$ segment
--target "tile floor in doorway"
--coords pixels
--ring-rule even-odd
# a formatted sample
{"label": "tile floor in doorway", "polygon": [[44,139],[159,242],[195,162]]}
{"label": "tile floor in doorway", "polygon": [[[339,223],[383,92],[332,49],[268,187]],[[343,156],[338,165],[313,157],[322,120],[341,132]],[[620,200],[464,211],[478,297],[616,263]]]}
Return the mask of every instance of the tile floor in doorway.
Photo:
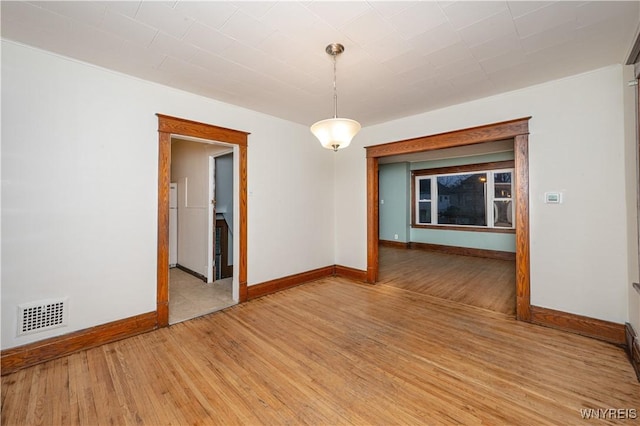
{"label": "tile floor in doorway", "polygon": [[209,284],[177,268],[170,268],[169,297],[169,323],[173,324],[207,314],[234,305],[235,303],[232,298],[232,278],[222,279]]}

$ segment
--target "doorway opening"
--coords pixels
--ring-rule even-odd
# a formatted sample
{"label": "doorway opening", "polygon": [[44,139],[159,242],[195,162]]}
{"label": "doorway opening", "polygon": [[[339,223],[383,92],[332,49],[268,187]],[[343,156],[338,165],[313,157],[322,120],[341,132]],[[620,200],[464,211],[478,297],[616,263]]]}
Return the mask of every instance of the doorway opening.
{"label": "doorway opening", "polygon": [[[231,284],[231,296],[235,304],[247,301],[247,143],[248,133],[178,118],[157,114],[159,138],[158,199],[157,303],[157,322],[159,327],[169,326],[170,297],[169,293],[170,273],[169,268],[170,256],[170,203],[172,140],[176,138],[223,148],[227,155],[232,150],[233,176],[233,211],[229,233],[232,234],[232,252],[234,267]],[[203,238],[208,246],[206,265],[195,263],[196,267],[206,272],[199,278],[209,280],[208,275],[214,280],[214,275],[209,273],[215,263],[213,247],[216,214],[211,214],[210,197],[205,197],[208,201],[206,206],[199,206],[202,214],[206,211],[205,217],[210,226]],[[188,176],[183,182],[183,198],[178,197],[178,202],[188,206],[190,195]],[[211,196],[209,183],[205,182],[204,192]],[[192,205],[198,208],[197,202]]]}
{"label": "doorway opening", "polygon": [[513,191],[514,153],[512,139],[415,153],[410,155],[382,157],[379,161],[379,283],[413,292],[514,316],[516,312],[515,277],[515,240]]}
{"label": "doorway opening", "polygon": [[[171,136],[170,228],[169,323],[173,324],[223,309],[237,303],[233,296],[233,278],[232,267],[233,255],[234,177],[233,145],[181,136]],[[224,255],[224,268],[221,262]]]}
{"label": "doorway opening", "polygon": [[367,280],[372,283],[378,282],[379,278],[379,163],[382,158],[397,156],[396,158],[421,152],[468,146],[495,141],[512,140],[514,153],[515,232],[516,319],[531,321],[530,296],[529,220],[528,163],[528,122],[531,117],[519,119],[472,128],[367,147]]}

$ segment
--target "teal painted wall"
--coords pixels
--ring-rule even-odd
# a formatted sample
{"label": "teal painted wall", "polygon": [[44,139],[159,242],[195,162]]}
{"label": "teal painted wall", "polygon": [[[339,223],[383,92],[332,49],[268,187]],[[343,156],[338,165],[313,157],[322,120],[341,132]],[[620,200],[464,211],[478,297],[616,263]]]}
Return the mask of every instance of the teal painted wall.
{"label": "teal painted wall", "polygon": [[412,170],[428,169],[489,162],[513,160],[514,156],[512,151],[492,154],[410,163],[381,164],[379,168],[380,213],[379,234],[380,240],[393,240],[396,233],[399,238],[395,241],[406,242],[417,242],[511,252],[515,252],[515,234],[485,232],[414,228],[410,228],[411,196],[411,189],[410,174]]}
{"label": "teal painted wall", "polygon": [[[396,163],[392,164],[380,164],[379,169],[379,239],[384,240],[404,242],[409,242],[410,226],[410,176],[409,163]],[[395,240],[395,235],[399,236]]]}
{"label": "teal painted wall", "polygon": [[433,229],[411,228],[410,237],[412,242],[416,242],[463,247],[510,252],[515,252],[515,234],[492,233],[484,232],[467,231],[447,230]]}

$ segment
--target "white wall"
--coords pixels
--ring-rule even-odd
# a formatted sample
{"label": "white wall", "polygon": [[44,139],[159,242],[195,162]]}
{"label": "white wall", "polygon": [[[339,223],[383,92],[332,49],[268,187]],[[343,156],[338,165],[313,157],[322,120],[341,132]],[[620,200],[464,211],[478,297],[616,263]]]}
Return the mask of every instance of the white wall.
{"label": "white wall", "polygon": [[[1,312],[2,349],[156,310],[157,174],[158,137],[156,112],[250,132],[248,155],[248,279],[249,285],[333,264],[334,225],[333,170],[334,153],[320,147],[307,127],[144,81],[10,42],[2,41],[2,215]],[[69,327],[16,338],[16,307],[19,303],[69,296]]]}
{"label": "white wall", "polygon": [[[628,258],[624,153],[625,147],[623,93],[626,88],[622,66],[611,66],[599,70],[496,96],[365,128],[336,161],[337,184],[336,263],[360,269],[366,269],[366,165],[364,146],[372,145],[530,116],[530,142],[531,304],[620,323],[628,319]],[[544,191],[563,191],[565,202],[560,205],[543,204]]]}

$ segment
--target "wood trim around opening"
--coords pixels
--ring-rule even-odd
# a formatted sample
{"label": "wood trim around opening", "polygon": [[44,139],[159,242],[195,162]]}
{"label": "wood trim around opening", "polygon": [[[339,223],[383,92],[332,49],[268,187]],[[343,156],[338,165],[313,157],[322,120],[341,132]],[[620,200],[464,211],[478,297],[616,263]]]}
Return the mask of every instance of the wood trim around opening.
{"label": "wood trim around opening", "polygon": [[239,146],[239,186],[237,190],[239,194],[239,257],[238,261],[239,301],[244,303],[247,299],[247,149],[249,133],[160,114],[156,114],[158,118],[159,148],[158,183],[158,220],[157,275],[157,323],[159,327],[165,327],[169,325],[169,279],[168,256],[169,222],[169,194],[171,155],[171,135],[186,136],[235,145]]}
{"label": "wood trim around opening", "polygon": [[2,350],[1,355],[1,374],[5,375],[15,371],[77,352],[151,331],[157,328],[157,312],[150,312],[81,330],[60,336],[53,337],[10,349]]}
{"label": "wood trim around opening", "polygon": [[379,185],[378,174],[379,158],[403,154],[470,145],[501,140],[514,139],[516,218],[516,315],[519,320],[530,321],[531,317],[530,306],[530,281],[529,272],[530,266],[529,235],[528,146],[529,121],[531,117],[523,118],[439,134],[366,147],[367,165],[367,281],[373,283],[377,281],[379,265],[378,257],[379,223]]}
{"label": "wood trim around opening", "polygon": [[158,118],[158,131],[161,133],[167,133],[171,135],[177,135],[193,137],[213,141],[223,142],[236,145],[247,146],[247,142],[249,133],[217,126],[161,114],[156,114]]}
{"label": "wood trim around opening", "polygon": [[529,170],[528,147],[528,134],[514,136],[515,172],[515,196],[516,210],[515,214],[516,232],[516,314],[518,320],[531,321],[530,302],[530,249],[529,196]]}
{"label": "wood trim around opening", "polygon": [[378,280],[379,266],[378,248],[379,232],[379,165],[378,158],[367,156],[367,239],[368,243],[367,258],[367,282],[374,283]]}
{"label": "wood trim around opening", "polygon": [[376,158],[455,147],[502,140],[513,139],[516,135],[528,134],[528,122],[531,118],[530,116],[513,120],[453,131],[371,146],[365,147],[367,151],[367,157]]}

